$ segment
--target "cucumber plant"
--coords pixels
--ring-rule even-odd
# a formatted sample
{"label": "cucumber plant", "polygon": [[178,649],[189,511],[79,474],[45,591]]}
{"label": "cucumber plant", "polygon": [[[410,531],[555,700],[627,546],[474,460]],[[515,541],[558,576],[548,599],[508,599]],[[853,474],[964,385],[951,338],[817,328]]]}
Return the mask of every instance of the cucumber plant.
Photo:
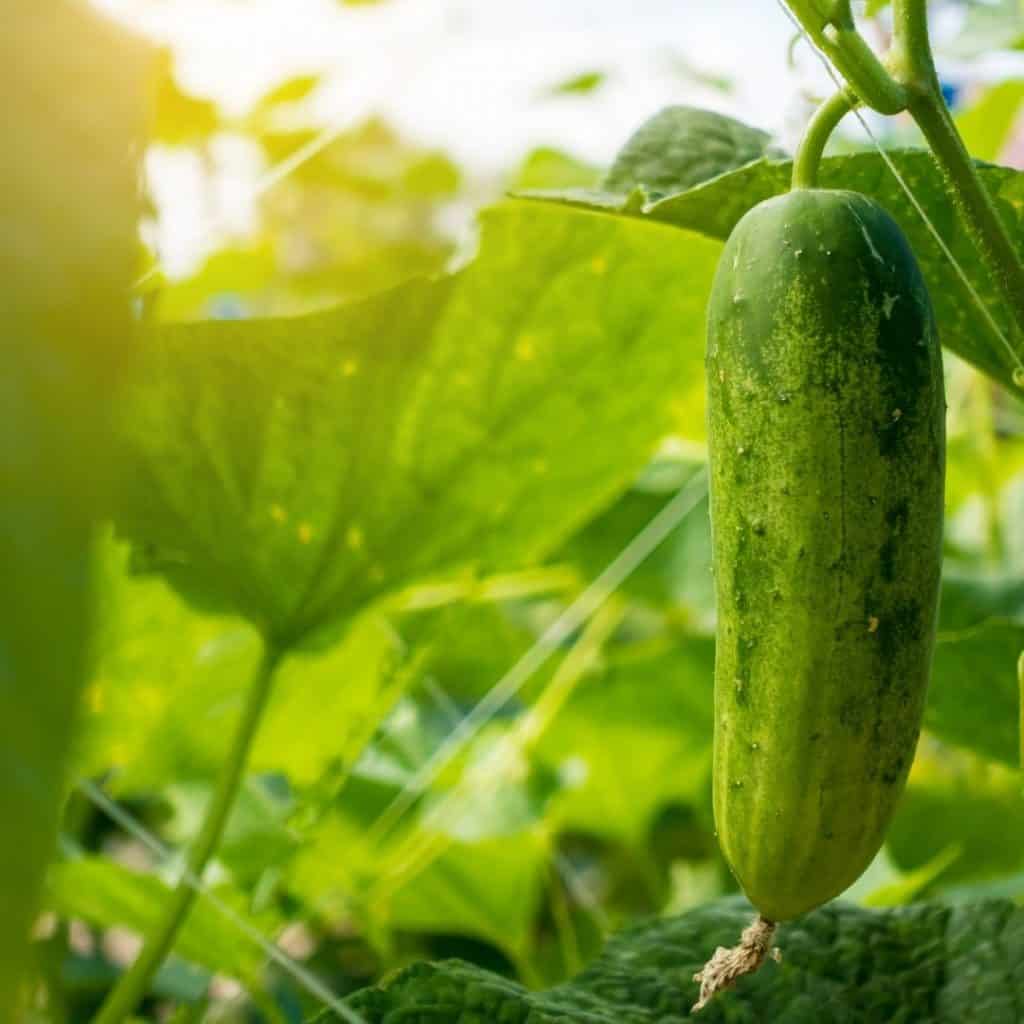
{"label": "cucumber plant", "polygon": [[852,191],[816,187],[825,142],[845,114],[862,103],[883,114],[911,113],[939,161],[969,231],[1018,324],[1024,323],[1024,275],[1017,252],[967,154],[945,105],[931,55],[924,0],[894,0],[895,37],[886,63],[879,62],[855,29],[848,1],[797,0],[791,8],[848,81],[813,116],[794,161],[791,191],[756,205],[737,223],[722,252],[709,303],[706,363],[712,523],[718,604],[715,686],[714,812],[721,848],[738,882],[760,913],[735,949],[719,948],[700,974],[699,1008],[770,955],[774,927],[836,897],[858,878],[879,850],[915,753],[933,653],[941,572],[946,412],[941,357],[930,296],[910,245],[892,218],[876,202]]}
{"label": "cucumber plant", "polygon": [[[478,255],[451,275],[416,280],[310,317],[146,325],[112,415],[109,461],[119,466],[114,541],[104,532],[97,556],[103,626],[94,631],[87,569],[95,510],[76,493],[60,505],[72,528],[63,544],[26,544],[66,470],[92,477],[98,459],[68,459],[67,404],[52,401],[51,329],[12,380],[34,403],[7,402],[12,437],[52,437],[43,456],[2,481],[15,524],[1,541],[16,571],[4,627],[8,693],[7,815],[24,826],[5,851],[10,913],[0,935],[0,1020],[35,983],[24,936],[39,907],[101,929],[124,924],[147,938],[135,962],[80,997],[65,1019],[111,1024],[178,1001],[182,1020],[201,1015],[209,976],[168,993],[168,955],[239,980],[262,1013],[275,1020],[256,922],[265,934],[300,916],[311,928],[353,922],[368,946],[434,934],[474,936],[501,951],[537,990],[597,952],[597,928],[578,947],[573,912],[592,907],[557,879],[559,833],[589,832],[643,859],[660,814],[684,806],[668,830],[686,840],[703,900],[729,884],[702,812],[711,774],[721,849],[761,916],[700,975],[703,1001],[772,953],[775,923],[798,918],[779,938],[791,966],[782,979],[768,971],[735,994],[746,1012],[772,1020],[826,988],[852,1019],[926,1019],[933,1003],[960,1020],[958,970],[977,952],[961,936],[972,930],[1004,950],[1023,926],[1010,904],[978,904],[965,914],[936,903],[889,915],[822,904],[847,886],[877,851],[907,775],[922,716],[933,644],[937,654],[924,722],[934,737],[1016,766],[1016,726],[1017,691],[1005,680],[1024,643],[1021,587],[946,575],[936,643],[945,442],[939,340],[992,380],[957,366],[949,381],[1024,387],[1007,333],[1020,318],[1021,272],[1011,239],[1024,230],[1024,171],[971,164],[941,103],[927,46],[924,4],[896,3],[897,43],[883,61],[861,40],[845,2],[794,0],[792,7],[847,81],[813,118],[792,168],[765,133],[710,112],[674,107],[651,120],[623,149],[599,189],[542,208],[535,202],[505,202],[484,214]],[[624,935],[576,984],[535,995],[477,969],[416,967],[349,1003],[294,973],[287,980],[342,1020],[497,1013],[517,1019],[682,1017],[695,998],[691,974],[714,946],[735,937],[750,911],[739,899]],[[150,796],[185,776],[161,835],[192,839],[170,881],[108,859],[69,812],[61,857],[36,895],[55,828],[67,756],[80,778],[101,780],[118,797]],[[897,818],[887,847],[906,901],[959,856],[951,841],[980,846],[992,836],[948,808],[937,784],[931,802]],[[968,232],[959,232],[926,149],[822,157],[838,121],[855,106],[914,115],[936,153]],[[497,734],[531,770],[483,814],[481,792],[419,782],[447,746],[472,766]],[[689,442],[702,438],[707,391],[718,596],[717,708],[711,716],[715,610],[706,517],[683,514],[706,500],[703,446],[687,444],[649,461],[668,431]],[[564,614],[541,633],[549,602],[593,614],[612,576],[628,618],[614,638],[601,615],[575,641]],[[127,333],[135,212],[129,200],[116,207],[121,265],[108,312]],[[411,750],[378,777],[358,773],[405,710]],[[90,359],[79,422],[99,423],[111,359]],[[487,612],[413,624],[407,609],[462,595]],[[520,688],[536,651],[562,662],[540,689],[480,688],[507,672]],[[971,790],[971,811],[1001,819],[1014,780]],[[287,781],[257,823],[246,822],[264,787],[238,793],[249,771]],[[84,651],[110,620],[126,643],[91,672]],[[978,320],[941,248],[948,240],[990,318]],[[977,496],[960,448],[953,412],[950,487]],[[1001,871],[1017,870],[1024,814],[994,852]],[[56,935],[45,990],[63,997],[66,936]],[[78,787],[127,831],[137,833],[95,782]],[[84,691],[84,750],[70,750],[73,696]],[[49,245],[16,247],[8,286],[29,252],[57,252],[65,219]],[[651,871],[642,909],[664,909],[660,872]],[[374,791],[362,806],[340,794],[351,774]],[[419,721],[434,676],[445,715]],[[939,247],[919,226],[916,202],[943,228]],[[1005,998],[1005,967],[987,969],[990,998]],[[914,826],[926,816],[947,830],[918,844]],[[932,743],[918,759],[910,801],[920,796]],[[28,240],[50,202],[25,206]],[[912,183],[913,199],[899,193],[886,161]],[[129,196],[128,165],[115,160],[120,191]],[[709,293],[707,389],[701,368]],[[956,880],[989,878],[988,860]],[[214,884],[226,901],[195,899]],[[479,749],[462,740],[484,723]],[[886,962],[864,965],[881,942]],[[597,180],[577,165],[568,180]],[[53,70],[42,47],[40,82]]]}

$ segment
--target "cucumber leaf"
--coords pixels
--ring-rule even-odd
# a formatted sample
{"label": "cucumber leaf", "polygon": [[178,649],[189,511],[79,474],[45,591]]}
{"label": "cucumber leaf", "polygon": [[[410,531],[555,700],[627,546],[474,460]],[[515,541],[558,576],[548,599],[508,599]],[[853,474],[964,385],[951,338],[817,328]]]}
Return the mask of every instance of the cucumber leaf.
{"label": "cucumber leaf", "polygon": [[[782,953],[781,963],[770,962],[702,1010],[699,1020],[735,1024],[782,1021],[788,1024],[873,1024],[880,1021],[903,1021],[918,1024],[962,1024],[965,1020],[1009,1024],[1017,1020],[1024,984],[1018,965],[1024,945],[1024,911],[1007,901],[990,900],[960,907],[926,903],[896,909],[870,910],[836,901],[778,929],[776,941]],[[573,981],[547,991],[531,992],[516,983],[460,961],[413,965],[351,998],[350,1005],[371,1024],[408,1018],[429,1024],[468,1019],[554,1024],[566,1021],[586,1021],[590,1024],[659,1024],[688,1018],[698,990],[692,977],[719,945],[732,946],[753,913],[742,899],[733,898],[705,905],[682,916],[645,922],[613,938],[601,956]],[[329,1012],[317,1018],[319,1024],[335,1019]]]}
{"label": "cucumber leaf", "polygon": [[[724,240],[742,215],[758,203],[789,189],[791,163],[769,154],[722,172],[712,164],[701,181],[696,179],[693,166],[652,163],[648,166],[638,163],[632,175],[609,176],[601,190],[572,189],[526,193],[537,200],[568,204],[613,215],[653,219]],[[935,308],[943,344],[1020,396],[1012,375],[1017,363],[981,314],[967,288],[878,152],[861,152],[826,158],[821,165],[821,187],[850,189],[873,197],[901,224],[921,264]],[[943,183],[942,174],[929,151],[904,148],[887,154],[1015,351],[1024,359],[1024,346],[1014,335],[1010,313],[1005,309],[999,293],[984,267]],[[979,163],[979,172],[1013,238],[1024,237],[1024,171]],[[663,119],[666,132],[672,133],[673,107],[648,122],[649,126]]]}
{"label": "cucumber leaf", "polygon": [[642,188],[651,199],[675,193],[757,160],[770,153],[781,155],[773,148],[769,134],[727,116],[698,108],[674,106],[660,111],[641,126],[621,149],[601,186],[603,190],[627,195],[635,188]]}
{"label": "cucumber leaf", "polygon": [[703,307],[719,243],[655,224],[604,218],[563,208],[511,202],[485,215],[480,257],[457,276],[438,282],[414,281],[368,300],[322,314],[289,320],[186,324],[155,327],[118,424],[129,472],[116,521],[151,561],[194,598],[231,607],[288,644],[337,617],[345,617],[378,595],[468,563],[488,572],[540,560],[624,489],[648,461],[660,436],[679,421],[681,408],[699,425],[699,404],[679,401],[702,390]]}

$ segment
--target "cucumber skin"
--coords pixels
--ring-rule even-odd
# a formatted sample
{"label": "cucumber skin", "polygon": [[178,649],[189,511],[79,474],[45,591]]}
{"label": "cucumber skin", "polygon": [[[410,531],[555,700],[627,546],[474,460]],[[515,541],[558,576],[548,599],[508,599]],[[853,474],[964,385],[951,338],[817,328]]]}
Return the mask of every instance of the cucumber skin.
{"label": "cucumber skin", "polygon": [[757,205],[740,220],[724,247],[710,297],[706,356],[712,528],[718,610],[715,680],[714,813],[721,850],[749,899],[769,920],[789,920],[833,898],[855,881],[877,852],[910,768],[918,738],[933,649],[940,577],[945,457],[945,408],[941,356],[928,292],[912,252],[897,225],[881,207],[855,192],[801,188]]}

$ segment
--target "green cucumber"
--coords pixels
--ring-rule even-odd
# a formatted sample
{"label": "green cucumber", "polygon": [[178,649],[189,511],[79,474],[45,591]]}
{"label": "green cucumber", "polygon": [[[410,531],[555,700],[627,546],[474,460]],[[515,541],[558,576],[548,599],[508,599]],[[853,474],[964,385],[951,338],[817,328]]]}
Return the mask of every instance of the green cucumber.
{"label": "green cucumber", "polygon": [[855,881],[876,854],[907,777],[917,743],[933,651],[941,562],[945,438],[942,363],[931,306],[915,257],[897,225],[883,209],[861,194],[838,190],[798,189],[755,206],[737,225],[724,247],[710,299],[706,356],[712,523],[718,614],[715,680],[714,809],[719,841],[728,863],[749,899],[768,922],[789,920],[833,898]]}

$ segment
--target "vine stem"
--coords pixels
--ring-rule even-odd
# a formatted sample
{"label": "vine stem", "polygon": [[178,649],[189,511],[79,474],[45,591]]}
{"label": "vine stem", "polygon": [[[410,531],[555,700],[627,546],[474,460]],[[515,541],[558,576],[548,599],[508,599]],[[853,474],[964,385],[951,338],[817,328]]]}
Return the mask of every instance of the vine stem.
{"label": "vine stem", "polygon": [[271,690],[275,671],[283,652],[281,648],[267,640],[234,734],[228,755],[198,834],[188,851],[182,875],[171,893],[161,919],[146,941],[136,960],[121,978],[93,1019],[92,1024],[121,1024],[136,1008],[148,991],[153,977],[172,949],[177,935],[198,896],[196,883],[218,848],[243,778],[249,753]]}
{"label": "vine stem", "polygon": [[1018,336],[1024,332],[1024,263],[960,136],[943,97],[932,54],[927,17],[927,0],[893,0],[893,44],[884,64],[875,60],[853,24],[849,0],[782,0],[822,51],[829,57],[864,104],[886,115],[906,110],[920,128],[946,180],[947,186],[971,239],[1013,316]]}
{"label": "vine stem", "polygon": [[845,115],[851,111],[858,101],[851,90],[845,88],[838,91],[820,105],[808,124],[795,155],[793,164],[791,185],[792,189],[817,187],[819,166],[828,140]]}
{"label": "vine stem", "polygon": [[849,0],[782,0],[787,8],[799,21],[819,49],[829,57],[864,104],[880,113],[889,115],[901,112],[906,106],[906,97],[902,86],[878,59],[870,47],[856,29]]}
{"label": "vine stem", "polygon": [[982,259],[1012,312],[1018,331],[1024,330],[1024,264],[956,128],[943,99],[929,92],[923,96],[913,96],[907,109],[923,133],[945,176],[947,185],[970,236]]}
{"label": "vine stem", "polygon": [[907,110],[919,127],[943,172],[950,192],[975,246],[1012,312],[1018,331],[1024,331],[1024,264],[959,134],[942,94],[930,43],[926,0],[893,0],[893,44],[888,63],[895,76],[907,92]]}

